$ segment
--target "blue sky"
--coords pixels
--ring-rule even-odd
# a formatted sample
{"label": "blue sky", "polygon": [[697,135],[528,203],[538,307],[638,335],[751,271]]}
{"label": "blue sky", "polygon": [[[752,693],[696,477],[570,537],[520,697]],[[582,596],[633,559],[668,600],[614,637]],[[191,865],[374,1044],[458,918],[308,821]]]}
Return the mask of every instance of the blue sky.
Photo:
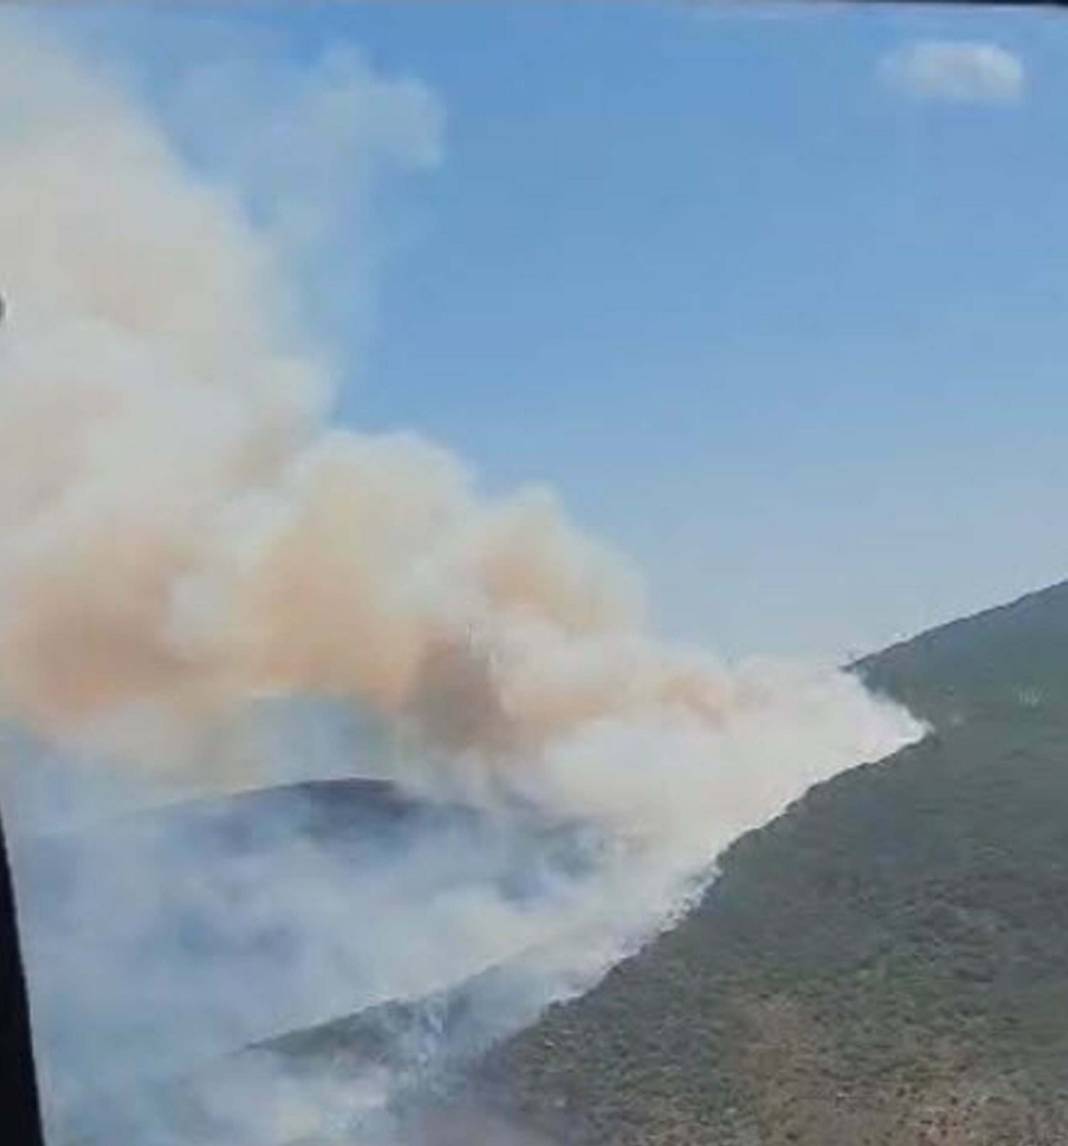
{"label": "blue sky", "polygon": [[[769,651],[844,656],[1068,575],[1065,331],[1068,308],[1068,229],[1061,204],[1068,186],[1068,19],[1040,13],[866,10],[701,11],[690,5],[387,4],[132,10],[112,7],[48,17],[90,48],[139,71],[158,100],[211,50],[279,61],[296,73],[336,43],[355,44],[378,73],[416,78],[432,92],[445,117],[441,161],[387,181],[377,195],[374,321],[352,323],[352,370],[340,416],[365,428],[415,427],[457,449],[494,489],[532,480],[553,483],[579,520],[633,556],[646,574],[655,615],[666,631],[735,654]],[[922,69],[916,45],[979,47],[1020,69],[1007,79],[967,73],[963,95]],[[211,125],[194,120],[184,126],[190,150]]]}

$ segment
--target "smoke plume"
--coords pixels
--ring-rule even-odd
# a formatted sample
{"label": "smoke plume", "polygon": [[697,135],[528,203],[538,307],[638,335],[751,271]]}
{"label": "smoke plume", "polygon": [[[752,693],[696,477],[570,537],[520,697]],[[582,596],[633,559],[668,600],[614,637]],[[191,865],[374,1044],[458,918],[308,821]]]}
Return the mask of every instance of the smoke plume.
{"label": "smoke plume", "polygon": [[[54,1140],[98,1122],[99,1141],[220,1142],[379,1141],[385,1104],[415,1067],[480,1047],[534,1017],[548,1002],[582,990],[679,912],[710,876],[717,851],[823,776],[892,751],[920,731],[908,715],[872,698],[847,674],[769,661],[727,667],[705,652],[661,643],[647,632],[639,578],[620,558],[581,531],[545,487],[487,498],[463,461],[416,433],[368,435],[330,420],[335,374],[308,331],[285,210],[251,214],[237,189],[191,171],[149,111],[118,84],[65,51],[3,26],[0,119],[0,276],[9,314],[0,336],[0,680],[7,796],[16,819],[38,1033]],[[208,1112],[190,1130],[166,1079],[292,1029],[412,999],[438,1001],[368,1066],[301,1070],[271,1050],[213,1078]],[[241,803],[254,835],[215,830],[190,809],[116,818],[118,810],[323,776],[377,777],[404,794],[411,808],[350,829],[309,827],[307,789],[283,807]],[[427,1014],[454,1014],[462,986],[462,1018],[425,1026]],[[416,1054],[413,1030],[430,1041]]]}

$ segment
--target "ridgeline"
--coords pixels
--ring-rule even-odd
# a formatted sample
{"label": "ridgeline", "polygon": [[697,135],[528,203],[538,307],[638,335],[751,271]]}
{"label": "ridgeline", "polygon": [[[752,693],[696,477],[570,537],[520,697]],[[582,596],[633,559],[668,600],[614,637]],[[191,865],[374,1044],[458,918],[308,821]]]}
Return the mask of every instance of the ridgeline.
{"label": "ridgeline", "polygon": [[853,666],[873,688],[901,700],[933,728],[927,739],[880,763],[859,767],[813,788],[773,823],[738,840],[722,857],[722,876],[690,917],[612,973],[583,999],[551,1009],[538,1024],[495,1051],[476,1083],[481,1100],[562,1144],[589,1146],[1059,1146],[1068,1141],[1068,633],[1068,584],[1062,584],[896,645]]}

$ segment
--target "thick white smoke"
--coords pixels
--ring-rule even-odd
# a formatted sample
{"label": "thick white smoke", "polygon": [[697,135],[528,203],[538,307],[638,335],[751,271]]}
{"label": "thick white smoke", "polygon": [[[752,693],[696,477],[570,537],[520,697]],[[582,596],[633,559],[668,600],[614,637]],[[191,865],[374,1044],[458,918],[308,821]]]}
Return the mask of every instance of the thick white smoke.
{"label": "thick white smoke", "polygon": [[[825,775],[890,752],[918,733],[917,724],[840,673],[768,662],[728,669],[702,652],[664,645],[647,634],[635,573],[573,525],[545,489],[489,500],[457,457],[414,434],[368,435],[329,423],[333,379],[301,327],[299,280],[288,277],[292,240],[272,229],[272,214],[250,222],[236,192],[194,176],[136,100],[65,53],[3,30],[0,104],[17,112],[0,119],[0,281],[10,309],[0,339],[0,702],[9,725],[36,739],[8,741],[9,770],[23,793],[57,760],[102,761],[176,791],[249,787],[272,777],[265,714],[312,699],[366,716],[377,732],[337,738],[326,772],[384,776],[427,803],[474,808],[479,826],[418,831],[383,857],[316,849],[298,832],[269,856],[247,862],[226,895],[210,882],[232,857],[196,850],[189,835],[116,832],[107,848],[90,853],[67,915],[48,921],[48,864],[26,883],[36,984],[58,1048],[78,1047],[77,1022],[107,1024],[126,1010],[182,1063],[366,1005],[440,992],[491,969],[508,968],[508,991],[488,990],[484,1030],[501,1034],[554,998],[582,989],[682,907],[725,844]],[[233,948],[277,926],[287,942],[251,949],[204,985],[187,944],[161,926],[160,897],[176,884],[199,890],[197,908]],[[89,1063],[56,1051],[49,1076],[56,1093],[80,1092]],[[136,1056],[114,1031],[101,1040],[120,1074]],[[542,865],[545,877],[520,897],[507,889]],[[279,1112],[273,1130],[256,1125],[262,1142],[290,1135]],[[566,864],[554,860],[562,832],[570,841]],[[190,1036],[197,998],[209,1002]],[[233,1111],[264,1107],[232,1097]]]}

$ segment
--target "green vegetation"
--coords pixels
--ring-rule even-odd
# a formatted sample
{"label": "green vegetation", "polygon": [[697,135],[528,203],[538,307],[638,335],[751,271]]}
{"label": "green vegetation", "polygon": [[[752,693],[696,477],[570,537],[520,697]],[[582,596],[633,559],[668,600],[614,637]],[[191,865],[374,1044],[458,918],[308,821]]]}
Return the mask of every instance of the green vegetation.
{"label": "green vegetation", "polygon": [[917,1143],[978,1146],[1052,1146],[1068,1141],[1068,616],[1067,584],[900,644],[854,666],[873,687],[901,699],[934,727],[928,739],[881,763],[857,768],[811,790],[774,823],[739,840],[722,858],[722,876],[688,920],[613,972],[590,996],[551,1010],[540,1023],[500,1049],[482,1071],[478,1092],[567,1143],[657,1146],[896,1146]]}

